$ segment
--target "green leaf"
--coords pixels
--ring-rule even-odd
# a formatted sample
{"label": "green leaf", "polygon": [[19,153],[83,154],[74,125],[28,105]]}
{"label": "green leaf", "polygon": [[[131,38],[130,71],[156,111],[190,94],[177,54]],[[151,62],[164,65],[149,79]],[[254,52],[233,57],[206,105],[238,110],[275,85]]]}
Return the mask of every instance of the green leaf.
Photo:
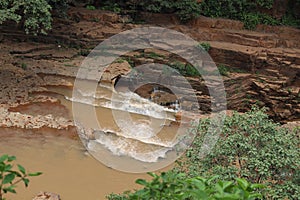
{"label": "green leaf", "polygon": [[236,180],[240,186],[241,186],[243,190],[247,190],[247,189],[250,185],[245,179],[237,178],[236,179]]}
{"label": "green leaf", "polygon": [[265,188],[266,186],[262,184],[253,184],[249,187],[252,189],[254,189]]}
{"label": "green leaf", "polygon": [[29,173],[28,176],[38,176],[42,174],[42,172],[37,172],[33,173]]}
{"label": "green leaf", "polygon": [[231,181],[222,181],[221,184],[222,182],[221,186],[222,184],[223,191],[224,191],[234,183]]}
{"label": "green leaf", "polygon": [[255,194],[250,194],[248,198],[249,200],[262,199],[262,195],[258,193],[253,193]]}
{"label": "green leaf", "polygon": [[8,155],[4,154],[6,155],[2,155],[0,158],[0,162],[3,162],[8,159]]}
{"label": "green leaf", "polygon": [[138,184],[145,186],[147,185],[147,181],[143,179],[137,179],[136,182]]}
{"label": "green leaf", "polygon": [[5,168],[5,166],[6,166],[4,162],[0,162],[0,172],[3,172]]}
{"label": "green leaf", "polygon": [[15,176],[15,174],[13,173],[9,173],[11,174],[7,174],[4,178],[2,184],[5,184],[10,183],[14,180]]}
{"label": "green leaf", "polygon": [[8,186],[10,187],[3,188],[4,193],[10,192],[11,193],[16,193],[15,188],[14,190],[15,186]]}
{"label": "green leaf", "polygon": [[208,199],[208,194],[205,192],[201,190],[193,190],[192,192],[193,196],[197,199]]}
{"label": "green leaf", "polygon": [[22,180],[24,183],[26,188],[27,186],[28,188],[29,180],[30,179],[25,178],[23,178]]}
{"label": "green leaf", "polygon": [[14,156],[9,156],[7,160],[9,161],[7,162],[10,162],[16,160],[16,157]]}
{"label": "green leaf", "polygon": [[147,174],[153,177],[157,177],[157,175],[156,174],[152,172],[148,172]]}
{"label": "green leaf", "polygon": [[198,190],[205,190],[206,188],[206,186],[204,182],[198,179],[192,179],[190,182],[196,187],[197,187]]}
{"label": "green leaf", "polygon": [[26,174],[26,170],[25,169],[22,165],[19,164],[17,165],[20,172],[24,175]]}
{"label": "green leaf", "polygon": [[6,164],[3,171],[7,171],[6,172],[12,169],[12,165],[11,164],[7,164],[7,166]]}

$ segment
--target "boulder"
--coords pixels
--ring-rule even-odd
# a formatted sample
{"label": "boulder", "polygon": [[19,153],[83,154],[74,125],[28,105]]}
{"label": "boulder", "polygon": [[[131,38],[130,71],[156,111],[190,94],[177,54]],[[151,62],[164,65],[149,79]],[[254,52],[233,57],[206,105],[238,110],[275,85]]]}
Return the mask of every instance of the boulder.
{"label": "boulder", "polygon": [[61,200],[60,196],[57,194],[49,192],[41,192],[37,194],[33,199],[34,200]]}

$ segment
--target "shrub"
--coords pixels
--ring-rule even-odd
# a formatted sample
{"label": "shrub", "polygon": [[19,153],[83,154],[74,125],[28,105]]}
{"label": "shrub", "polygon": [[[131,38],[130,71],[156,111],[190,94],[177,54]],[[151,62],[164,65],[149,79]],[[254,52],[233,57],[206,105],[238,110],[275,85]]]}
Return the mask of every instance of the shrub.
{"label": "shrub", "polygon": [[230,72],[229,68],[225,65],[221,65],[223,64],[217,66],[218,68],[219,73],[223,76],[228,76],[229,72]]}
{"label": "shrub", "polygon": [[271,9],[275,0],[253,0],[255,1],[249,0],[222,0],[218,1],[210,0],[205,0],[200,4],[201,8],[201,14],[210,17],[220,17],[244,21],[244,27],[251,30],[255,28],[257,24],[278,25],[281,23],[269,15],[261,13],[259,9],[263,8],[266,9]]}
{"label": "shrub", "polygon": [[106,197],[110,200],[158,200],[156,199],[165,200],[171,199],[174,200],[198,200],[202,199],[204,200],[208,199],[212,200],[221,199],[226,199],[230,200],[239,199],[247,200],[254,199],[258,199],[262,196],[255,190],[264,186],[260,184],[251,184],[245,180],[237,178],[235,181],[231,181],[215,180],[218,178],[214,177],[207,179],[201,177],[189,178],[183,173],[176,173],[172,171],[164,172],[159,175],[152,173],[147,173],[152,177],[152,181],[147,181],[143,179],[139,179],[135,182],[143,186],[143,188],[139,190],[132,192],[126,192],[120,195],[112,194]]}
{"label": "shrub", "polygon": [[188,63],[184,63],[177,61],[175,62],[170,64],[170,68],[171,67],[177,70],[178,70],[179,73],[184,76],[200,76],[200,74],[198,70],[190,64]]}
{"label": "shrub", "polygon": [[174,13],[178,16],[181,21],[186,21],[196,17],[199,16],[200,12],[200,4],[195,0],[155,0],[143,1],[129,0],[131,1],[126,1],[126,3],[123,2],[125,1],[106,1],[102,2],[103,6],[108,5],[114,5],[114,7],[118,6],[118,8],[125,10],[129,9],[133,10],[134,14],[141,11],[145,11],[155,13]]}
{"label": "shrub", "polygon": [[223,17],[227,18],[236,19],[240,18],[242,13],[249,13],[249,11],[256,11],[258,7],[259,8],[264,8],[268,9],[272,8],[274,1],[275,0],[221,0],[217,1],[213,0],[205,0],[200,4],[201,8],[201,12],[206,16],[213,17]]}
{"label": "shrub", "polygon": [[37,176],[41,175],[42,173],[41,172],[31,173],[27,173],[25,169],[22,165],[18,164],[17,166],[18,170],[15,170],[13,165],[12,162],[16,160],[16,156],[2,155],[0,158],[0,200],[5,200],[3,196],[4,194],[9,192],[12,193],[16,193],[15,187],[19,182],[23,182],[25,185],[25,187],[28,187],[29,181],[28,177]]}
{"label": "shrub", "polygon": [[0,2],[0,24],[6,21],[12,20],[18,23],[22,21],[24,28],[26,33],[30,33],[30,32],[35,34],[40,33],[46,34],[46,30],[47,31],[51,29],[51,22],[52,20],[50,10],[51,12],[51,7],[46,0],[6,0]]}
{"label": "shrub", "polygon": [[223,179],[244,178],[251,182],[268,184],[264,194],[266,198],[277,199],[298,199],[300,191],[299,178],[300,156],[299,147],[300,143],[295,132],[289,131],[281,127],[268,118],[263,109],[261,110],[255,108],[244,114],[233,113],[233,116],[226,118],[220,137],[212,151],[204,158],[199,157],[202,144],[210,123],[209,119],[205,120],[201,120],[197,129],[199,135],[196,138],[191,149],[187,151],[187,158],[185,162],[181,163],[183,169],[192,177],[200,175],[208,176],[217,174]]}
{"label": "shrub", "polygon": [[91,5],[87,5],[86,8],[86,9],[91,10],[96,10],[95,6]]}
{"label": "shrub", "polygon": [[244,28],[251,30],[255,29],[258,24],[275,25],[279,25],[280,23],[281,22],[277,20],[266,14],[258,13],[253,13],[249,12],[251,13],[245,13],[242,15],[242,19],[241,19],[244,23]]}

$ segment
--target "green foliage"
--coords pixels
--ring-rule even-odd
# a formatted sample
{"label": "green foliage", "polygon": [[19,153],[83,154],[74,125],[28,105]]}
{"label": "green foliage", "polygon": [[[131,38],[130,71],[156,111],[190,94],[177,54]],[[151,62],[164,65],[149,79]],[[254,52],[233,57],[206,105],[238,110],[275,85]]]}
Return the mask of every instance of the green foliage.
{"label": "green foliage", "polygon": [[196,138],[191,149],[187,150],[187,160],[181,164],[182,168],[192,177],[200,175],[209,176],[217,174],[223,179],[244,178],[251,182],[268,184],[268,186],[265,190],[265,198],[278,199],[298,199],[300,191],[299,178],[300,156],[299,148],[300,142],[297,137],[296,133],[280,127],[280,125],[272,122],[264,112],[264,110],[260,110],[254,107],[252,110],[244,114],[234,113],[232,117],[227,117],[219,139],[210,154],[204,158],[200,157],[200,152],[204,139],[206,133],[210,124],[209,119],[200,121],[199,126],[193,131],[198,131],[199,135]]}
{"label": "green foliage", "polygon": [[176,10],[176,14],[180,19],[180,20],[184,22],[197,17],[200,15],[200,4],[195,0],[177,0],[176,2],[175,0],[174,9]]}
{"label": "green foliage", "polygon": [[250,13],[244,13],[242,17],[242,21],[244,22],[244,28],[251,30],[254,30],[258,24],[259,24],[261,20],[259,15],[258,14]]}
{"label": "green foliage", "polygon": [[255,29],[258,24],[275,25],[279,25],[280,23],[279,21],[275,19],[268,15],[260,13],[253,13],[249,12],[251,13],[245,13],[242,15],[242,19],[241,19],[244,23],[244,28],[251,30]]}
{"label": "green foliage", "polygon": [[74,2],[74,0],[47,0],[48,4],[51,6],[52,10],[53,11],[54,11],[57,16],[60,17],[67,18],[67,11],[69,7],[69,3]]}
{"label": "green foliage", "polygon": [[14,169],[14,165],[11,163],[16,160],[16,156],[2,155],[0,158],[0,200],[4,200],[3,194],[8,193],[16,193],[16,189],[15,191],[16,186],[19,182],[23,182],[26,188],[27,186],[28,188],[29,181],[28,177],[38,176],[42,174],[41,172],[31,173],[26,172],[26,170],[23,166],[19,164],[17,165],[17,169]]}
{"label": "green foliage", "polygon": [[166,57],[163,55],[158,54],[154,52],[150,52],[144,55],[144,56],[149,58],[156,59],[162,59]]}
{"label": "green foliage", "polygon": [[24,70],[28,69],[27,68],[27,64],[25,63],[21,63],[21,68]]}
{"label": "green foliage", "polygon": [[267,9],[271,9],[275,0],[222,0],[218,1],[210,0],[204,0],[201,4],[201,13],[206,16],[211,17],[220,17],[244,21],[244,27],[251,30],[256,28],[257,24],[279,25],[280,21],[275,19],[271,16],[260,12],[260,8]]}
{"label": "green foliage", "polygon": [[234,19],[239,19],[243,13],[249,13],[249,11],[254,11],[258,9],[256,8],[265,8],[269,9],[272,8],[274,0],[221,0],[217,1],[213,0],[204,0],[201,4],[201,11],[205,16],[214,17],[222,17]]}
{"label": "green foliage", "polygon": [[207,52],[210,50],[211,46],[208,42],[202,42],[204,43],[199,43],[197,46],[197,47],[202,49],[206,51]]}
{"label": "green foliage", "polygon": [[155,13],[173,13],[177,15],[181,21],[186,21],[196,17],[199,16],[200,12],[200,4],[196,1],[198,0],[156,0],[142,1],[130,0],[125,3],[122,1],[104,1],[103,4],[112,7],[111,5],[113,5],[113,7],[118,7],[118,9],[123,10],[131,9],[135,14],[141,11],[145,11]]}
{"label": "green foliage", "polygon": [[18,23],[21,21],[24,27],[26,33],[35,33],[33,34],[41,33],[46,34],[46,31],[51,29],[51,22],[52,20],[50,10],[51,12],[51,7],[46,0],[6,0],[0,2],[0,24],[4,23],[3,22],[12,20]]}
{"label": "green foliage", "polygon": [[228,67],[224,65],[218,65],[217,68],[218,66],[219,73],[223,76],[228,76],[228,75],[230,71]]}
{"label": "green foliage", "polygon": [[90,50],[88,49],[80,49],[80,52],[79,50],[78,55],[84,56],[88,56],[90,52]]}
{"label": "green foliage", "polygon": [[147,181],[143,179],[139,179],[135,182],[143,186],[143,188],[134,192],[126,192],[120,195],[112,194],[106,197],[110,200],[136,200],[140,199],[151,200],[170,200],[168,199],[177,200],[201,200],[199,199],[208,200],[226,199],[231,200],[239,199],[245,200],[256,199],[260,199],[261,195],[255,190],[264,186],[260,184],[252,184],[243,179],[238,178],[234,181],[230,181],[216,180],[216,177],[214,177],[207,179],[201,177],[189,178],[183,173],[176,173],[172,171],[164,172],[159,175],[152,173],[147,173],[152,177],[152,181]]}
{"label": "green foliage", "polygon": [[281,20],[281,24],[289,26],[293,26],[297,28],[300,28],[300,15],[299,11],[300,7],[300,1],[298,0],[289,0],[288,3],[288,8],[286,13],[282,18]]}
{"label": "green foliage", "polygon": [[300,28],[300,19],[298,19],[291,14],[286,14],[286,16],[285,14],[281,20],[281,24],[288,26],[291,26],[295,27]]}
{"label": "green foliage", "polygon": [[24,28],[26,33],[35,33],[33,34],[41,33],[46,34],[46,31],[51,29],[51,22],[52,20],[50,10],[51,12],[51,7],[46,0],[6,0],[0,2],[0,24],[4,23],[3,22],[12,20],[18,23],[22,21]]}
{"label": "green foliage", "polygon": [[91,5],[87,5],[86,8],[89,10],[96,10],[95,6]]}
{"label": "green foliage", "polygon": [[119,4],[118,3],[110,2],[112,1],[108,1],[103,3],[105,4],[102,6],[101,7],[102,10],[106,10],[111,11],[116,13],[120,13],[122,9],[121,8]]}
{"label": "green foliage", "polygon": [[190,64],[188,63],[184,63],[176,61],[176,62],[170,64],[170,68],[171,67],[175,69],[179,71],[178,72],[184,76],[200,76],[200,74],[198,70]]}

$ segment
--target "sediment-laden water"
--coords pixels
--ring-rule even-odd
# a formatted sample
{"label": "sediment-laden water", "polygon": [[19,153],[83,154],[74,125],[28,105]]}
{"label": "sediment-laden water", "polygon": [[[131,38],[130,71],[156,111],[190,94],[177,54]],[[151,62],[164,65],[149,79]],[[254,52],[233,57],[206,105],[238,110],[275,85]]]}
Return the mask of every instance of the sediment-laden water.
{"label": "sediment-laden water", "polygon": [[74,106],[76,107],[75,122],[84,128],[89,128],[93,129],[93,139],[86,141],[85,146],[93,156],[100,160],[105,164],[113,168],[128,172],[138,172],[153,171],[169,164],[176,160],[178,153],[175,148],[178,143],[178,138],[184,134],[184,129],[176,124],[174,115],[178,110],[163,107],[128,90],[116,91],[110,84],[98,84],[97,88],[94,92],[88,87],[91,83],[87,81],[83,86],[72,91],[68,88],[48,87],[48,90],[60,94],[61,103],[69,109],[74,111]]}
{"label": "sediment-laden water", "polygon": [[1,128],[0,133],[2,137],[0,141],[0,154],[4,153],[17,156],[17,162],[23,165],[29,172],[42,171],[44,174],[38,177],[33,177],[30,182],[29,187],[26,189],[23,184],[19,184],[17,188],[17,194],[8,195],[6,199],[21,200],[26,200],[31,199],[40,191],[48,191],[60,194],[63,199],[82,199],[95,200],[104,199],[104,196],[112,192],[121,192],[129,189],[133,189],[139,187],[134,183],[137,178],[144,177],[148,177],[144,174],[133,174],[120,172],[107,167],[89,155],[80,141],[65,137],[65,131],[49,130],[34,131],[21,129],[7,129]]}

